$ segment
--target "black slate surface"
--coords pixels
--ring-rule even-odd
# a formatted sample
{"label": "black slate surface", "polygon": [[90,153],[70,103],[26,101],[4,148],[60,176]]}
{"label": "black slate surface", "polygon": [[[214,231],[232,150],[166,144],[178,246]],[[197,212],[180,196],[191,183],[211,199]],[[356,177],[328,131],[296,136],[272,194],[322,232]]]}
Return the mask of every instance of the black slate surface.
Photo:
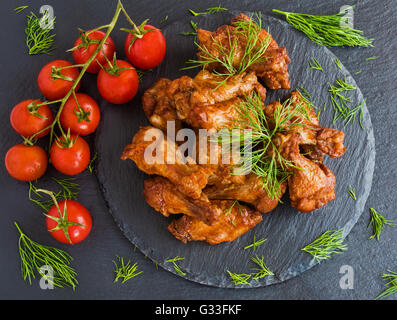
{"label": "black slate surface", "polygon": [[[300,214],[289,205],[287,196],[282,204],[269,214],[264,214],[262,223],[234,241],[213,246],[200,242],[182,243],[170,234],[167,227],[171,220],[165,218],[145,203],[142,192],[143,181],[149,177],[141,173],[133,162],[120,160],[120,155],[125,145],[130,143],[133,135],[144,125],[150,125],[142,109],[139,95],[125,107],[118,109],[110,104],[103,103],[102,123],[95,140],[95,145],[98,155],[97,176],[107,204],[118,225],[129,240],[147,256],[160,266],[178,275],[172,264],[165,261],[176,256],[185,258],[178,264],[186,274],[184,278],[207,285],[226,288],[236,287],[230,280],[226,270],[244,274],[254,265],[250,259],[254,252],[242,249],[252,242],[254,235],[256,239],[267,238],[266,244],[255,250],[256,254],[263,259],[275,275],[260,281],[251,281],[250,287],[258,287],[281,282],[298,275],[316,264],[310,255],[300,250],[327,230],[343,229],[344,237],[348,234],[362,213],[371,187],[375,158],[375,149],[373,131],[368,110],[364,107],[363,130],[357,122],[345,127],[343,122],[332,123],[334,112],[330,104],[328,89],[330,83],[334,83],[336,79],[341,78],[355,85],[354,79],[343,66],[341,71],[334,61],[336,56],[326,48],[318,46],[301,34],[290,28],[288,24],[272,17],[261,15],[262,25],[269,30],[280,46],[286,46],[291,60],[289,67],[292,91],[301,85],[310,92],[314,104],[322,108],[324,102],[329,105],[320,114],[320,125],[327,127],[335,127],[345,132],[346,155],[338,159],[328,159],[324,162],[332,169],[337,179],[336,200],[324,207],[309,214]],[[189,30],[190,16],[166,26],[163,31],[167,41],[167,55],[160,67],[145,76],[144,89],[160,77],[175,79],[185,74],[194,77],[198,70],[181,70],[186,60],[195,58],[196,48],[193,43],[194,38],[180,35],[182,31]],[[228,12],[215,15],[203,16],[194,19],[200,27],[207,30],[215,30],[218,26],[229,23],[232,17],[237,16],[240,12]],[[287,90],[270,91],[265,103],[280,99],[284,100],[288,95]],[[352,106],[360,105],[364,101],[359,87],[350,98]],[[308,63],[314,56],[326,72],[309,69]],[[358,200],[354,201],[346,192],[350,184],[354,187]]]}
{"label": "black slate surface", "polygon": [[[397,70],[395,62],[396,41],[394,37],[396,30],[396,8],[391,1],[351,1],[355,6],[355,25],[364,31],[367,36],[375,38],[375,48],[332,48],[331,50],[351,73],[363,71],[353,76],[365,97],[373,125],[376,145],[376,161],[371,193],[365,205],[364,212],[345,240],[349,247],[348,251],[285,282],[263,288],[243,289],[223,289],[202,285],[182,279],[161,268],[157,270],[150,260],[136,250],[121,233],[109,213],[99,190],[96,178],[87,173],[80,174],[77,181],[84,185],[79,200],[93,212],[94,228],[89,238],[79,245],[71,248],[57,244],[45,230],[43,219],[39,209],[27,200],[27,186],[8,177],[4,167],[0,165],[0,178],[2,206],[2,219],[0,237],[0,265],[1,275],[0,298],[5,299],[372,299],[384,289],[384,283],[379,276],[388,269],[397,270],[396,228],[385,228],[379,241],[369,240],[370,232],[366,227],[369,221],[369,207],[373,207],[390,219],[397,220],[396,209],[396,132],[395,102],[397,98],[395,76]],[[5,155],[7,149],[21,140],[12,132],[8,119],[11,107],[21,100],[39,96],[35,78],[41,67],[52,58],[45,56],[30,57],[25,52],[23,30],[25,26],[24,13],[17,15],[11,10],[22,3],[13,1],[2,1],[0,37],[10,48],[2,51],[0,97],[2,102],[1,115],[1,154]],[[30,286],[21,279],[19,268],[19,259],[17,249],[17,233],[12,223],[16,219],[26,233],[39,242],[64,248],[74,256],[73,265],[78,273],[80,285],[74,293],[71,289],[40,290],[37,280]],[[45,1],[53,6],[57,17],[55,57],[71,59],[64,51],[71,47],[76,37],[76,27],[96,27],[110,20],[115,5],[109,1],[56,1]],[[211,1],[194,2],[190,1],[157,1],[150,4],[143,0],[124,4],[133,18],[140,21],[149,16],[154,24],[159,23],[167,14],[169,18],[165,26],[186,18],[188,8],[200,10],[219,4]],[[229,9],[260,10],[271,15],[271,8],[317,14],[328,14],[336,12],[346,3],[342,1],[323,2],[309,1],[225,1],[221,4]],[[145,274],[122,285],[113,283],[113,260],[116,253],[137,262]],[[342,274],[338,273],[343,265],[350,265],[354,271],[354,288],[342,290],[339,284]],[[88,76],[81,89],[99,100]],[[122,52],[123,35],[118,32],[111,36],[117,41],[118,50]],[[41,4],[35,3],[29,8],[37,13]],[[379,56],[378,60],[364,61],[369,56]],[[47,177],[56,174],[54,170],[50,170]],[[386,299],[396,299],[394,295]]]}

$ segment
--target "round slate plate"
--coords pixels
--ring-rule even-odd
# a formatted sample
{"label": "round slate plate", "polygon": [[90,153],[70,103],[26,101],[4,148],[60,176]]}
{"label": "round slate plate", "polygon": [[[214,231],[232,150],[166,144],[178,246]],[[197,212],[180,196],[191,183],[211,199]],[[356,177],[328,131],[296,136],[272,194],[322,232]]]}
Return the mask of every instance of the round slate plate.
{"label": "round slate plate", "polygon": [[[102,121],[96,137],[96,148],[99,155],[97,169],[97,176],[111,213],[125,236],[148,257],[164,268],[178,275],[172,264],[165,261],[176,256],[185,258],[177,263],[186,274],[185,278],[203,284],[220,287],[235,287],[228,277],[226,270],[238,273],[246,273],[255,266],[250,259],[254,252],[242,249],[253,241],[254,234],[257,239],[266,238],[267,242],[256,249],[255,254],[263,256],[266,264],[275,275],[261,280],[252,282],[250,287],[264,286],[286,280],[299,274],[315,265],[310,255],[300,250],[327,230],[344,228],[344,238],[350,231],[360,216],[371,188],[375,157],[374,137],[369,113],[365,105],[364,109],[363,130],[357,122],[344,127],[342,121],[332,125],[333,112],[329,99],[328,86],[339,78],[345,78],[349,83],[356,85],[354,79],[344,67],[340,70],[334,62],[335,56],[325,47],[318,46],[283,21],[267,16],[262,16],[263,26],[267,27],[280,46],[286,46],[291,61],[289,68],[292,90],[302,85],[311,94],[313,103],[322,108],[325,101],[326,106],[320,117],[320,124],[325,127],[338,128],[346,133],[345,143],[347,150],[344,156],[338,159],[326,158],[325,163],[336,175],[336,200],[319,210],[306,214],[299,213],[288,204],[288,196],[272,213],[263,215],[263,222],[233,242],[212,246],[204,242],[193,242],[184,244],[172,236],[167,229],[170,219],[164,217],[146,204],[142,193],[144,179],[149,177],[137,169],[133,161],[120,161],[120,155],[125,145],[129,144],[141,125],[149,125],[140,103],[142,93],[159,77],[174,79],[186,74],[193,77],[199,70],[180,71],[187,60],[195,57],[194,37],[180,35],[181,32],[191,31],[190,18],[170,24],[163,29],[167,42],[167,54],[163,63],[152,72],[145,75],[139,93],[133,101],[123,106],[115,106],[102,102]],[[240,14],[237,12],[197,17],[192,18],[202,29],[213,30],[223,24],[229,23],[231,17]],[[269,91],[265,104],[277,99],[284,99],[288,94],[287,90]],[[363,97],[359,89],[351,93],[352,105],[358,105],[363,102]],[[319,62],[326,72],[309,69],[308,62],[314,56]],[[354,186],[358,199],[354,201],[347,193],[348,185]]]}

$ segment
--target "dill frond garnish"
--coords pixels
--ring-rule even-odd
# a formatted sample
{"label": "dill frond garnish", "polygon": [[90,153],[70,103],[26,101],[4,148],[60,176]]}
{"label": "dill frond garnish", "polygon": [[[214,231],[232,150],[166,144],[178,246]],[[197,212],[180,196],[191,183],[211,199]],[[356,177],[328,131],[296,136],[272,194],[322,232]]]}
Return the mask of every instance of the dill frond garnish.
{"label": "dill frond garnish", "polygon": [[[253,92],[246,96],[236,108],[239,119],[230,123],[228,128],[231,133],[231,143],[241,144],[240,154],[242,159],[250,158],[250,161],[246,161],[243,165],[235,169],[238,174],[244,174],[252,172],[262,178],[262,184],[269,196],[276,200],[279,197],[282,183],[292,174],[291,169],[294,168],[299,169],[290,160],[283,158],[273,140],[277,133],[289,131],[298,126],[308,126],[299,120],[291,121],[295,117],[299,119],[303,118],[308,119],[308,115],[307,104],[301,103],[296,106],[292,105],[292,100],[288,99],[275,108],[272,123],[270,124],[264,112],[260,94]],[[241,128],[250,130],[250,139],[251,143],[247,146],[245,143],[246,137],[241,132]]]}
{"label": "dill frond garnish", "polygon": [[198,27],[197,23],[191,20],[190,23],[191,26],[194,31],[195,32],[183,32],[180,34],[185,35],[195,35],[193,36],[197,35],[197,31]]}
{"label": "dill frond garnish", "polygon": [[366,98],[362,103],[357,106],[353,108],[350,107],[351,99],[345,96],[344,92],[348,91],[352,91],[357,89],[356,87],[346,82],[346,79],[337,79],[335,85],[330,85],[328,90],[330,94],[331,103],[334,110],[334,115],[333,124],[339,119],[344,119],[346,125],[350,123],[350,122],[354,123],[356,119],[357,115],[359,115],[359,123],[361,128],[363,129],[362,121],[363,119],[363,108],[365,104]]}
{"label": "dill frond garnish", "polygon": [[[233,31],[227,30],[227,48],[219,41],[213,40],[213,50],[215,47],[215,53],[211,52],[208,48],[195,42],[200,52],[200,58],[197,60],[190,59],[187,63],[191,65],[180,70],[185,70],[199,67],[205,69],[214,64],[218,64],[223,71],[213,70],[216,75],[224,76],[224,80],[220,84],[226,82],[231,76],[243,73],[254,64],[266,61],[269,58],[264,55],[270,43],[270,33],[267,34],[266,38],[261,38],[261,33],[262,25],[260,12],[249,21],[243,20],[238,20],[233,23],[234,27]],[[239,43],[239,37],[244,38],[245,48],[238,65],[234,65],[235,56],[237,52]]]}
{"label": "dill frond garnish", "polygon": [[[55,17],[49,20],[49,15],[47,10],[43,17],[39,18],[32,12],[27,18],[27,27],[25,28],[26,38],[26,44],[28,48],[28,52],[30,55],[43,54],[50,54],[54,49],[54,40],[55,34],[52,33],[52,29],[49,27],[55,25]],[[42,28],[41,21],[47,21],[47,28]]]}
{"label": "dill frond garnish", "polygon": [[160,22],[160,24],[165,23],[168,19],[169,18],[167,14]]}
{"label": "dill frond garnish", "polygon": [[255,257],[251,257],[251,260],[259,267],[257,268],[251,268],[250,270],[256,271],[245,274],[242,274],[234,273],[229,270],[225,270],[228,274],[230,279],[234,284],[235,285],[239,285],[243,284],[246,285],[251,285],[250,279],[255,280],[257,281],[267,276],[273,276],[274,274],[275,273],[271,272],[269,268],[265,265],[263,257],[259,258],[256,254]]}
{"label": "dill frond garnish", "polygon": [[322,67],[316,58],[312,58],[309,62],[309,65],[310,69],[318,70],[322,72],[324,72],[323,68]]}
{"label": "dill frond garnish", "polygon": [[370,208],[370,222],[367,227],[368,228],[371,224],[373,228],[373,235],[369,238],[371,239],[376,237],[378,241],[381,233],[381,232],[386,225],[393,227],[395,226],[395,224],[392,220],[388,220],[385,218],[373,208]]}
{"label": "dill frond garnish", "polygon": [[347,245],[343,243],[342,237],[343,235],[343,230],[328,230],[319,237],[309,244],[300,250],[307,252],[312,255],[315,260],[320,264],[322,260],[326,260],[330,258],[332,254],[339,254],[347,250]]}
{"label": "dill frond garnish", "polygon": [[375,299],[378,299],[386,297],[394,293],[397,293],[397,272],[394,272],[390,270],[387,270],[388,273],[383,274],[381,277],[383,279],[388,282],[384,285],[390,287],[388,288],[378,295]]}
{"label": "dill frond garnish", "polygon": [[372,57],[368,57],[364,60],[368,61],[373,60],[380,58],[378,56],[374,56]]}
{"label": "dill frond garnish", "polygon": [[[75,270],[69,265],[73,259],[66,251],[52,247],[42,245],[30,239],[27,235],[23,233],[18,224],[15,221],[14,223],[20,234],[18,244],[21,261],[21,271],[24,281],[28,280],[30,284],[32,280],[35,276],[36,272],[43,278],[55,287],[61,287],[68,286],[73,288],[73,291],[78,283]],[[54,270],[51,278],[47,273],[42,272],[41,268],[46,265],[49,266]]]}
{"label": "dill frond garnish", "polygon": [[360,30],[351,28],[347,26],[345,27],[341,27],[341,20],[344,16],[346,12],[340,12],[333,15],[314,15],[290,12],[286,12],[274,9],[272,11],[286,16],[286,21],[296,29],[302,31],[311,40],[320,45],[329,47],[336,46],[360,46],[367,47],[372,46],[373,39],[369,39],[363,36],[363,32]]}
{"label": "dill frond garnish", "polygon": [[195,12],[194,10],[190,9],[189,10],[190,13],[195,16],[202,15],[204,15],[216,13],[222,11],[227,11],[228,9],[221,7],[221,4],[219,4],[218,7],[214,7],[208,8],[203,12]]}
{"label": "dill frond garnish", "polygon": [[340,70],[342,70],[342,68],[340,60],[337,58],[335,60],[334,58],[334,63],[337,65]]}
{"label": "dill frond garnish", "polygon": [[177,256],[171,259],[166,260],[165,262],[168,263],[172,263],[176,272],[181,275],[184,276],[186,276],[186,273],[181,270],[179,266],[176,262],[177,261],[183,260],[185,259]]}
{"label": "dill frond garnish", "polygon": [[123,283],[130,279],[135,277],[144,272],[142,271],[138,271],[138,267],[137,263],[131,264],[131,263],[130,259],[126,264],[124,264],[124,260],[123,258],[116,255],[117,259],[120,264],[120,266],[116,261],[112,260],[115,266],[115,271],[114,269],[115,274],[115,278],[114,282],[116,282],[120,279],[123,279],[121,283]]}
{"label": "dill frond garnish", "polygon": [[348,191],[347,191],[350,196],[353,200],[357,200],[357,195],[356,197],[355,191],[352,186],[349,186]]}
{"label": "dill frond garnish", "polygon": [[29,7],[26,5],[24,6],[20,6],[16,8],[14,8],[14,12],[16,13],[20,13],[21,12],[27,8]]}
{"label": "dill frond garnish", "polygon": [[259,240],[256,240],[255,238],[255,234],[253,238],[253,243],[250,244],[244,247],[244,250],[251,248],[255,251],[256,248],[261,245],[266,241],[268,240],[264,238],[263,238]]}
{"label": "dill frond garnish", "polygon": [[358,71],[353,74],[357,75],[361,73],[363,71],[361,70]]}
{"label": "dill frond garnish", "polygon": [[[94,169],[94,165],[97,158],[98,154],[96,151],[94,155],[92,158],[89,163],[87,169],[88,167],[89,172],[92,174]],[[139,73],[138,76],[139,78]]]}
{"label": "dill frond garnish", "polygon": [[[78,196],[79,191],[80,187],[77,183],[73,182],[74,178],[59,179],[53,178],[51,179],[56,182],[61,188],[58,192],[54,192],[54,196],[57,201],[66,200],[75,200]],[[29,182],[29,189],[28,194],[29,200],[35,203],[39,206],[47,213],[54,204],[53,200],[45,200],[41,194],[37,192],[38,188],[31,182]]]}

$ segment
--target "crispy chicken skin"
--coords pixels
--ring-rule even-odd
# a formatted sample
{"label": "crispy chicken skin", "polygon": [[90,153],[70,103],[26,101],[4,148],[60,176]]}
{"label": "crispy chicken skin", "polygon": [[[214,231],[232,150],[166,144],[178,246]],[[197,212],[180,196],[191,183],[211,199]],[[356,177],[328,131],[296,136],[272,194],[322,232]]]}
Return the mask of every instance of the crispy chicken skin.
{"label": "crispy chicken skin", "polygon": [[[174,142],[168,141],[167,137],[159,129],[150,126],[146,127],[141,127],[133,139],[132,144],[126,146],[121,156],[121,160],[129,159],[135,162],[138,168],[145,173],[159,175],[167,178],[172,182],[176,184],[181,192],[190,197],[195,199],[199,199],[201,195],[201,191],[207,184],[207,176],[208,174],[204,168],[196,164],[193,159],[184,160],[185,158],[181,153]],[[158,155],[157,153],[151,159],[149,163],[147,160],[149,152],[154,149],[150,145],[157,144]],[[152,152],[149,156],[154,154]]]}
{"label": "crispy chicken skin", "polygon": [[[258,43],[264,42],[269,35],[269,45],[263,57],[268,58],[262,62],[257,62],[249,67],[248,71],[254,71],[257,76],[261,78],[269,89],[290,89],[290,84],[288,70],[288,65],[290,61],[285,47],[280,48],[277,43],[266,30],[261,29]],[[214,33],[203,29],[198,29],[198,38],[200,46],[207,49],[211,55],[224,60],[226,55],[218,50],[220,44],[226,53],[231,52],[230,43],[236,42],[236,49],[234,53],[232,63],[234,67],[238,68],[244,56],[246,45],[246,40],[244,36],[235,32],[238,27],[239,21],[243,21],[252,22],[251,18],[244,14],[241,14],[237,17],[233,18],[230,25],[226,25],[220,26]],[[210,71],[216,70],[220,72],[225,71],[220,63],[214,63],[207,66]],[[206,60],[206,53],[200,50],[198,51],[198,59]]]}
{"label": "crispy chicken skin", "polygon": [[289,177],[288,182],[289,194],[292,206],[297,208],[299,212],[309,212],[322,207],[335,198],[334,187],[335,189],[335,176],[328,167],[323,164],[314,162],[300,154],[299,145],[303,138],[297,133],[291,133],[287,134],[277,134],[275,141],[279,148],[284,158],[290,160],[297,168],[292,167],[293,174]]}
{"label": "crispy chicken skin", "polygon": [[217,186],[210,186],[204,189],[203,191],[209,199],[233,199],[251,204],[259,211],[263,213],[269,212],[275,209],[279,202],[279,200],[286,191],[286,183],[281,184],[281,192],[278,198],[274,199],[269,196],[264,188],[260,177],[252,173],[245,177],[246,178],[244,183],[240,184],[230,184],[222,186],[221,188]]}
{"label": "crispy chicken skin", "polygon": [[253,91],[258,92],[263,101],[266,97],[266,90],[258,81],[254,72],[244,73],[230,77],[225,82],[225,77],[214,74],[206,70],[201,70],[194,79],[186,76],[176,79],[171,83],[167,91],[169,99],[172,99],[175,106],[177,117],[180,120],[195,128],[201,128],[213,131],[217,130],[224,126],[232,120],[236,119],[238,115],[235,109],[236,104],[239,103],[240,99]]}
{"label": "crispy chicken skin", "polygon": [[191,216],[185,215],[178,219],[172,221],[168,228],[173,235],[184,243],[191,241],[205,241],[212,245],[218,244],[222,242],[232,241],[251,229],[263,220],[260,213],[243,205],[233,205],[235,201],[229,200],[215,200],[210,202],[220,208],[223,212],[219,217],[219,219],[217,223],[213,225],[208,225],[197,219]]}
{"label": "crispy chicken skin", "polygon": [[168,179],[158,176],[156,177],[145,180],[144,185],[144,196],[148,204],[163,215],[167,217],[171,214],[178,214],[182,213],[195,218],[208,225],[214,225],[218,220],[218,216],[223,213],[220,208],[210,203],[206,196],[203,193],[200,199],[193,199],[186,196],[178,190],[175,184],[171,183]]}
{"label": "crispy chicken skin", "polygon": [[167,121],[175,121],[176,125],[176,130],[181,129],[181,121],[177,117],[174,103],[173,98],[168,96],[168,89],[172,81],[168,79],[164,78],[160,78],[148,89],[145,92],[142,97],[142,103],[143,109],[150,123],[154,126],[164,131],[167,129]]}

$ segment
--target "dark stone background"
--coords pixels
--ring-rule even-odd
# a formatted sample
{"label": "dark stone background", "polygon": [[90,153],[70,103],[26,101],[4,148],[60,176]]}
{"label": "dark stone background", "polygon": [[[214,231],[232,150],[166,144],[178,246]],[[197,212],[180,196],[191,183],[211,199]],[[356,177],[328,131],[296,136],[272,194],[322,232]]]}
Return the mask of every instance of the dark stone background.
{"label": "dark stone background", "polygon": [[[376,144],[376,162],[372,189],[363,214],[346,239],[349,250],[283,283],[262,288],[242,289],[222,289],[205,286],[188,281],[155,266],[131,245],[117,227],[109,213],[103,200],[95,177],[86,172],[78,176],[77,180],[83,187],[79,199],[93,213],[94,227],[90,236],[82,243],[73,247],[59,245],[45,230],[44,220],[39,208],[28,200],[26,183],[17,182],[8,176],[4,166],[0,166],[1,205],[0,248],[0,299],[372,299],[384,289],[384,281],[379,277],[389,269],[397,271],[397,229],[388,227],[383,230],[379,242],[369,238],[371,230],[367,228],[370,207],[375,208],[389,219],[397,220],[395,197],[397,184],[396,140],[393,133],[396,128],[396,104],[397,94],[395,53],[397,49],[395,37],[397,26],[396,16],[397,8],[392,1],[251,1],[223,1],[222,6],[231,10],[258,11],[269,14],[273,8],[290,11],[319,14],[335,14],[343,4],[355,5],[354,23],[357,28],[363,30],[367,36],[375,39],[373,48],[331,48],[333,52],[353,75],[367,102],[373,125]],[[40,96],[35,81],[40,68],[51,58],[47,56],[30,56],[26,54],[24,40],[25,15],[31,10],[37,14],[41,4],[53,5],[57,19],[56,28],[56,48],[53,58],[72,59],[66,51],[75,41],[77,27],[88,28],[106,24],[111,18],[117,1],[75,1],[48,0],[31,3],[20,1],[1,1],[0,37],[2,45],[0,65],[1,75],[0,98],[1,131],[0,152],[2,158],[11,146],[21,141],[13,131],[8,121],[10,109],[21,100]],[[18,234],[12,222],[17,221],[25,233],[38,242],[66,249],[74,258],[73,264],[78,274],[79,285],[75,292],[70,289],[40,290],[37,278],[30,285],[21,278],[17,243]],[[189,7],[197,11],[219,5],[218,1],[136,1],[124,1],[124,5],[132,18],[139,22],[149,17],[156,26],[167,14],[169,23],[187,16]],[[123,284],[114,282],[113,263],[116,254],[138,263],[143,274]],[[344,265],[350,265],[354,271],[354,289],[341,290],[339,268]],[[121,52],[124,34],[120,32],[113,32],[112,36]],[[14,7],[29,4],[28,10],[18,14],[13,12]],[[365,61],[365,57],[380,56],[377,60]],[[121,19],[118,26],[126,26],[125,20]],[[56,173],[51,168],[46,176]],[[38,185],[47,184],[45,178]],[[396,299],[395,294],[387,299]],[[353,74],[361,69],[360,75]]]}

